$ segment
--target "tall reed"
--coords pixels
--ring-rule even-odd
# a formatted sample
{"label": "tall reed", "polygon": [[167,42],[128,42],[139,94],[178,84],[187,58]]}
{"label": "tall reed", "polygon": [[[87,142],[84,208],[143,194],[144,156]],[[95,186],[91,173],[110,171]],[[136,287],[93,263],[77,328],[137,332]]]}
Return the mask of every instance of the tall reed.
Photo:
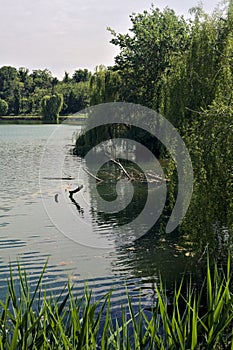
{"label": "tall reed", "polygon": [[135,312],[129,293],[126,289],[128,305],[123,307],[118,318],[115,320],[111,312],[111,291],[103,298],[93,303],[91,291],[86,287],[83,295],[79,298],[75,296],[69,281],[60,296],[56,297],[47,294],[43,287],[42,282],[47,263],[44,267],[33,291],[31,292],[26,272],[22,270],[19,263],[17,281],[20,285],[17,289],[11,266],[9,275],[8,288],[5,299],[0,302],[0,350],[61,349],[69,350],[74,349],[162,349],[189,349],[193,350],[200,349],[233,349],[233,295],[231,291],[231,269],[229,256],[226,272],[218,271],[216,263],[212,270],[207,260],[206,277],[199,291],[193,286],[191,280],[186,286],[183,281],[174,291],[173,303],[169,307],[168,297],[162,283],[154,289],[157,296],[157,303],[150,313],[146,312],[141,303]]}

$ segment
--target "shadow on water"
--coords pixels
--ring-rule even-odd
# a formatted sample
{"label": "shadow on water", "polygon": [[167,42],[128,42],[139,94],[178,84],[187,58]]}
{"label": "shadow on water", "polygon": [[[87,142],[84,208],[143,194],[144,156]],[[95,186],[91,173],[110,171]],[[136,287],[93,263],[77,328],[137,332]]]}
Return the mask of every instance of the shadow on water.
{"label": "shadow on water", "polygon": [[[176,283],[178,283],[183,279],[189,280],[191,274],[194,284],[202,284],[204,278],[206,274],[206,259],[208,253],[210,261],[217,260],[220,266],[225,266],[229,250],[233,247],[232,236],[232,227],[230,222],[227,227],[224,221],[213,221],[211,213],[206,213],[204,208],[198,206],[200,202],[196,203],[194,198],[184,221],[176,230],[169,234],[165,232],[166,225],[172,210],[172,206],[169,202],[169,190],[175,191],[173,187],[169,184],[166,205],[163,214],[151,229],[139,238],[133,240],[130,244],[126,243],[116,244],[115,260],[112,265],[112,272],[118,274],[128,274],[128,278],[136,278],[143,283],[153,283],[161,278],[168,288],[172,289]],[[132,201],[122,211],[110,214],[107,214],[98,209],[98,202],[95,197],[90,193],[92,205],[95,209],[92,213],[94,220],[98,222],[98,226],[115,223],[120,227],[125,225],[139,215],[147,201],[148,183],[136,182],[133,184],[134,190],[134,195]],[[98,192],[101,197],[110,202],[116,199],[117,195],[116,188],[116,182],[112,181],[106,181],[98,185]],[[122,186],[122,191],[127,191],[126,187]],[[205,212],[205,220],[200,219]]]}

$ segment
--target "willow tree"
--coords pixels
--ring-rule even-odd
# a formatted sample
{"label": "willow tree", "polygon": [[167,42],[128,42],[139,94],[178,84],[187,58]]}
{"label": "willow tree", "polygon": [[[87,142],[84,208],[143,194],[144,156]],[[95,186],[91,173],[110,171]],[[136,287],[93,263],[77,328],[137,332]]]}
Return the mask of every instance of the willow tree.
{"label": "willow tree", "polygon": [[207,177],[209,181],[210,196],[212,203],[216,203],[216,216],[220,214],[223,217],[232,216],[233,200],[233,159],[232,155],[233,135],[233,58],[232,54],[233,50],[233,9],[232,2],[230,2],[228,10],[222,30],[223,44],[220,58],[219,71],[215,92],[215,96],[210,106],[205,112],[205,118],[203,124],[203,131],[206,136],[206,140],[202,139],[201,146],[204,150],[203,158],[205,162],[205,168],[207,172]]}
{"label": "willow tree", "polygon": [[[94,74],[92,74],[90,81],[90,105],[92,106],[109,102],[115,102],[120,100],[120,94],[121,80],[118,72],[109,67],[109,69],[102,65],[97,67],[96,68]],[[88,150],[92,149],[92,145],[96,145],[100,142],[104,140],[108,140],[115,137],[120,137],[122,134],[122,127],[115,126],[111,125],[102,125],[97,128],[93,128],[91,132],[84,133],[78,140],[74,152],[80,156],[84,156]],[[99,109],[97,108],[89,109],[90,116],[87,122],[90,127],[92,122],[99,117]]]}
{"label": "willow tree", "polygon": [[[224,254],[226,247],[232,244],[233,236],[229,234],[233,228],[232,212],[233,204],[233,166],[232,159],[233,131],[233,101],[232,97],[233,85],[233,9],[231,0],[226,13],[215,13],[213,17],[205,17],[199,23],[199,35],[195,35],[196,48],[200,51],[203,46],[202,56],[197,58],[198,52],[192,49],[180,66],[182,70],[182,83],[179,88],[184,92],[183,101],[183,119],[180,125],[187,145],[189,149],[194,169],[195,178],[194,187],[194,193],[189,211],[183,226],[186,232],[192,231],[192,239],[196,234],[196,242],[202,251],[206,244],[212,245],[213,251],[217,248],[219,252]],[[187,85],[192,97],[196,93],[194,100],[188,98],[184,90]],[[180,85],[173,80],[173,92],[175,95],[175,87]],[[192,73],[193,81],[189,79],[190,75],[190,67],[192,67]],[[195,89],[192,93],[190,85],[192,81]],[[208,28],[209,32],[204,33],[204,28]],[[193,28],[197,28],[196,22]]]}
{"label": "willow tree", "polygon": [[195,16],[191,23],[189,39],[185,50],[176,54],[171,60],[170,67],[165,70],[161,78],[162,90],[159,106],[159,111],[167,117],[181,132],[188,129],[193,121],[198,118],[200,112],[207,109],[215,97],[216,90],[218,85],[218,80],[221,70],[221,66],[223,35],[223,26],[224,22],[221,16],[222,14],[216,12],[214,15],[208,15],[199,7],[191,9],[191,13]]}
{"label": "willow tree", "polygon": [[0,116],[5,116],[7,114],[8,110],[8,103],[4,100],[0,98]]}
{"label": "willow tree", "polygon": [[120,96],[120,90],[121,82],[120,77],[117,71],[115,71],[110,68],[106,68],[106,67],[102,65],[97,67],[96,67],[95,71],[90,80],[90,104],[95,105],[100,103],[111,102],[115,102],[119,100]]}
{"label": "willow tree", "polygon": [[42,115],[44,120],[48,122],[57,122],[58,120],[59,114],[62,108],[63,102],[63,96],[60,94],[55,94],[51,96],[48,95],[44,96],[41,102]]}

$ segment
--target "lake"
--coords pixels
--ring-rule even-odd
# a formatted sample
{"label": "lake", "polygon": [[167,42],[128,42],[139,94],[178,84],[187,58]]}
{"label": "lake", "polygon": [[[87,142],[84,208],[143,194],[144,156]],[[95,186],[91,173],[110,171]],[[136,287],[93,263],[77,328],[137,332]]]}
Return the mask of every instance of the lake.
{"label": "lake", "polygon": [[[86,164],[72,153],[76,133],[81,130],[81,126],[67,125],[62,126],[37,124],[29,125],[5,125],[0,125],[0,170],[1,174],[0,235],[0,269],[1,297],[3,297],[6,289],[6,279],[9,274],[9,261],[15,274],[18,260],[25,267],[29,275],[30,283],[34,285],[47,258],[49,258],[44,283],[46,288],[56,294],[60,292],[69,277],[77,291],[81,291],[86,281],[96,296],[103,296],[109,289],[114,289],[112,302],[115,307],[119,307],[119,301],[124,301],[126,283],[135,303],[141,293],[144,304],[150,306],[154,301],[153,285],[159,282],[160,274],[169,287],[174,281],[181,278],[185,272],[189,272],[195,269],[196,259],[190,252],[188,238],[182,238],[175,232],[170,235],[161,234],[159,227],[155,225],[148,234],[136,239],[127,227],[128,231],[124,230],[124,223],[140,209],[144,194],[144,185],[140,183],[134,185],[136,199],[134,205],[120,215],[113,214],[109,217],[102,215],[98,208],[97,192],[93,190],[97,183],[84,169]],[[116,185],[110,181],[98,185],[100,193],[107,198],[116,195]],[[125,198],[130,194],[128,183],[123,181],[119,185],[117,190],[123,206]],[[69,190],[74,189],[83,184],[83,189],[73,196],[73,202],[69,196]],[[149,188],[153,198],[158,198],[159,188],[153,187]]]}

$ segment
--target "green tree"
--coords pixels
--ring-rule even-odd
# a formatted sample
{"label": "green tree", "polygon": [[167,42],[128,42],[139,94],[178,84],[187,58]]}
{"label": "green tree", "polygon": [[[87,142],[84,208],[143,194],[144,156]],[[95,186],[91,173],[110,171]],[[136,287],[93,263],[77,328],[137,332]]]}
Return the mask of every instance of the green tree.
{"label": "green tree", "polygon": [[18,91],[19,92],[15,93],[15,97],[18,97],[18,108],[19,109],[18,114],[32,114],[33,112],[33,84],[33,80],[30,74],[28,69],[24,67],[20,67],[18,70],[18,76],[19,82],[18,87]]}
{"label": "green tree", "polygon": [[161,91],[161,78],[164,71],[170,67],[172,58],[176,55],[185,52],[188,42],[190,27],[189,23],[182,17],[177,16],[173,10],[166,8],[163,12],[153,6],[150,12],[145,11],[140,14],[134,14],[130,16],[132,26],[130,29],[130,34],[117,34],[114,30],[109,29],[113,36],[111,43],[119,47],[121,52],[115,58],[116,65],[115,66],[122,78],[121,95],[123,100],[130,102],[138,103],[158,110]]}
{"label": "green tree", "polygon": [[48,122],[58,122],[58,120],[59,114],[62,108],[63,101],[63,97],[61,94],[57,94],[57,93],[51,96],[47,95],[43,97],[41,102],[42,114],[44,120]]}
{"label": "green tree", "polygon": [[69,74],[66,70],[65,72],[64,75],[62,82],[65,83],[66,83],[70,82],[71,78],[70,79]]}
{"label": "green tree", "polygon": [[90,79],[91,73],[87,70],[89,69],[79,69],[75,71],[72,77],[73,80],[78,83],[81,82],[86,82]]}
{"label": "green tree", "polygon": [[18,103],[20,98],[19,93],[19,82],[17,69],[13,67],[9,66],[4,66],[0,68],[0,98],[4,99],[8,104],[8,114],[15,114],[16,111],[17,115],[19,111],[18,107]]}
{"label": "green tree", "polygon": [[13,94],[14,99],[13,102],[13,111],[14,115],[19,115],[20,111],[20,102],[21,98],[20,93],[19,85],[14,89]]}
{"label": "green tree", "polygon": [[32,111],[33,103],[31,98],[22,97],[20,101],[20,114],[26,115],[32,113]]}
{"label": "green tree", "polygon": [[85,82],[75,83],[72,81],[67,82],[69,83],[65,83],[63,82],[56,86],[56,92],[62,94],[64,99],[63,106],[61,111],[61,115],[64,115],[73,114],[89,106],[90,103],[89,82]]}
{"label": "green tree", "polygon": [[95,68],[95,72],[92,76],[90,82],[90,104],[93,105],[106,102],[112,102],[119,101],[120,97],[120,91],[121,81],[120,76],[117,71],[115,71],[111,68],[107,68],[102,65]]}
{"label": "green tree", "polygon": [[52,88],[52,94],[56,93],[55,92],[55,88],[58,84],[59,81],[58,80],[55,76],[54,79],[53,77],[51,82]]}
{"label": "green tree", "polygon": [[7,114],[8,110],[8,103],[4,100],[0,98],[0,116],[3,116]]}
{"label": "green tree", "polygon": [[27,81],[29,74],[29,69],[28,69],[24,67],[20,67],[18,70],[18,74],[20,82],[26,83],[25,82]]}
{"label": "green tree", "polygon": [[[194,193],[190,208],[184,224],[184,229],[187,233],[191,225],[197,227],[196,234],[203,249],[208,242],[209,235],[200,237],[200,232],[213,232],[213,225],[229,227],[232,223],[233,193],[233,169],[232,165],[233,123],[233,101],[232,97],[233,85],[233,10],[232,1],[230,1],[226,12],[220,10],[211,16],[204,14],[202,10],[198,8],[192,9],[195,16],[192,26],[190,46],[183,57],[178,58],[164,79],[163,91],[164,95],[163,104],[163,112],[179,129],[189,149],[195,174]],[[218,243],[219,236],[215,239]]]}
{"label": "green tree", "polygon": [[53,78],[51,72],[47,69],[42,70],[38,69],[39,70],[33,70],[32,74],[31,75],[33,81],[33,85],[34,89],[37,87],[43,89],[50,89],[52,88],[52,84]]}

